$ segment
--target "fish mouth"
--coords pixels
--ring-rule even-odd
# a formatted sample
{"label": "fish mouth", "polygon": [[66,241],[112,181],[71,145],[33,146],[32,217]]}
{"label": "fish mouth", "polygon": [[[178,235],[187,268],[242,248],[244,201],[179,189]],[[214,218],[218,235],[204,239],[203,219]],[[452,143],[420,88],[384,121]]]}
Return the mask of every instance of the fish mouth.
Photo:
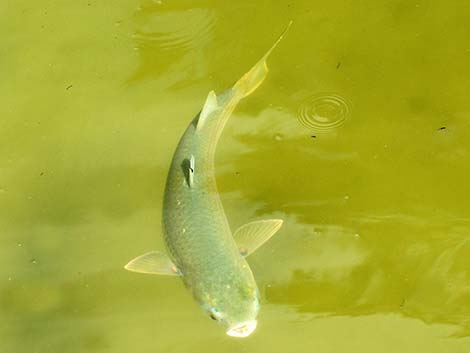
{"label": "fish mouth", "polygon": [[250,335],[256,328],[257,324],[257,320],[250,320],[238,324],[233,327],[232,327],[226,332],[228,336],[237,337],[246,337]]}

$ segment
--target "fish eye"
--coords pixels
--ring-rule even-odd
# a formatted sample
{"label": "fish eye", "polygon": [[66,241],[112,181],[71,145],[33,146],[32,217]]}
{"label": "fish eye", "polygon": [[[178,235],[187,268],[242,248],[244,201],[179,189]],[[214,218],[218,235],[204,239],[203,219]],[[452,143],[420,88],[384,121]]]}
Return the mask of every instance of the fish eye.
{"label": "fish eye", "polygon": [[218,321],[220,320],[222,316],[220,312],[216,309],[215,308],[211,308],[209,311],[209,315],[212,320]]}

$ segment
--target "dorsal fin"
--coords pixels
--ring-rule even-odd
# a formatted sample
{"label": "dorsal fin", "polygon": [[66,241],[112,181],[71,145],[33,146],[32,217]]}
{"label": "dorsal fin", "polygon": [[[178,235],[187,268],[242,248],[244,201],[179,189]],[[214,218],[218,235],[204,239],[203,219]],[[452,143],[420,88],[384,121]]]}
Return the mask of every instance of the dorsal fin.
{"label": "dorsal fin", "polygon": [[217,97],[214,91],[210,91],[208,95],[203,108],[202,109],[199,115],[199,118],[197,124],[197,130],[200,130],[205,123],[208,117],[215,111],[219,108],[218,104]]}

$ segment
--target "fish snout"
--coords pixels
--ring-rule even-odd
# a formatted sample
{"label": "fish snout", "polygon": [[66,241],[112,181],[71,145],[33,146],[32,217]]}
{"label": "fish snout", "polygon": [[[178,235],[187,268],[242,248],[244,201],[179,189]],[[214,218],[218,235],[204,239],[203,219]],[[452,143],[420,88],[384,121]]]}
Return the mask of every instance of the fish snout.
{"label": "fish snout", "polygon": [[237,337],[246,337],[250,335],[256,328],[257,324],[257,320],[250,320],[238,324],[232,327],[226,332],[228,336]]}

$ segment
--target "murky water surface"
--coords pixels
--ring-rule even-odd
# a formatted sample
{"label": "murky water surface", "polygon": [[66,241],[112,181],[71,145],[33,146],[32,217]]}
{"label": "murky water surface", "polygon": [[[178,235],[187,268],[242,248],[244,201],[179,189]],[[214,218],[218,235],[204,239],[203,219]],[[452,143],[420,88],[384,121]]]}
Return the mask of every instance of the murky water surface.
{"label": "murky water surface", "polygon": [[[470,352],[470,182],[470,5],[463,1],[426,0],[404,1],[151,1],[147,0],[103,1],[5,1],[0,2],[2,44],[0,58],[0,345],[1,353],[138,352],[402,352]],[[264,298],[257,331],[242,341],[225,336],[223,330],[204,316],[178,279],[131,274],[121,267],[134,256],[163,246],[159,231],[163,187],[170,158],[184,128],[201,107],[209,90],[230,87],[267,49],[292,18],[294,22],[290,32],[270,58],[270,73],[263,85],[237,108],[220,141],[216,162],[219,188],[232,228],[254,219],[280,217],[286,220],[282,231],[249,259]]]}

